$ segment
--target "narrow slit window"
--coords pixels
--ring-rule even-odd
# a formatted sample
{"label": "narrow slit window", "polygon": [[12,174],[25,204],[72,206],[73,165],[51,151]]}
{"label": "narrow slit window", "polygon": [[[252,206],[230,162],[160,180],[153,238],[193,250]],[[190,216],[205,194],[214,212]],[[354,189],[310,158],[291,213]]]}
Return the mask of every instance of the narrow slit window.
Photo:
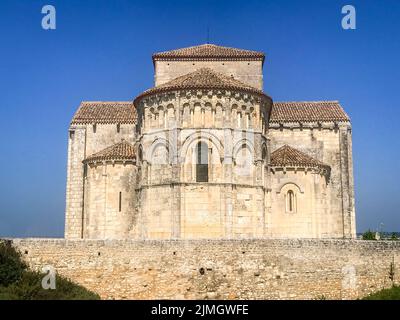
{"label": "narrow slit window", "polygon": [[122,192],[119,192],[119,212],[121,212],[122,206]]}
{"label": "narrow slit window", "polygon": [[142,148],[143,147],[139,146],[138,159],[140,164],[142,163],[143,159],[143,153]]}

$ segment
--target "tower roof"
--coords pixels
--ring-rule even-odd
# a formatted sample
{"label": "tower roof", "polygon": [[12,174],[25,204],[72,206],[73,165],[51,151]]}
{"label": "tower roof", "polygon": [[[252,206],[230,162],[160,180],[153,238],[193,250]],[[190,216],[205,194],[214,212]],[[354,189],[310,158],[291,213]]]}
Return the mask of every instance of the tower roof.
{"label": "tower roof", "polygon": [[132,160],[132,161],[136,159],[135,151],[133,146],[124,140],[104,149],[87,157],[87,158],[83,161],[87,163],[99,161],[116,160]]}
{"label": "tower roof", "polygon": [[149,95],[157,93],[179,90],[204,89],[238,90],[256,94],[266,96],[262,91],[233,78],[217,72],[209,68],[200,68],[198,70],[176,78],[168,82],[152,88],[145,91],[137,97],[136,96],[135,102],[140,98]]}
{"label": "tower roof", "polygon": [[319,121],[326,122],[339,121],[348,122],[350,119],[339,103],[338,101],[303,101],[299,102],[274,102],[272,108],[270,119],[270,123],[289,122],[297,122],[301,121],[310,122]]}
{"label": "tower roof", "polygon": [[72,119],[71,124],[86,124],[95,123],[110,124],[115,123],[128,124],[126,123],[132,124],[136,122],[136,109],[131,101],[82,101],[78,109]]}
{"label": "tower roof", "polygon": [[327,169],[330,167],[328,165],[298,150],[287,145],[284,145],[271,153],[271,166],[278,167],[288,167],[292,166],[299,167],[317,167]]}
{"label": "tower roof", "polygon": [[265,56],[263,52],[253,51],[215,45],[216,44],[203,44],[201,45],[193,46],[174,50],[156,53],[152,55],[153,61],[157,60],[260,60],[264,61]]}

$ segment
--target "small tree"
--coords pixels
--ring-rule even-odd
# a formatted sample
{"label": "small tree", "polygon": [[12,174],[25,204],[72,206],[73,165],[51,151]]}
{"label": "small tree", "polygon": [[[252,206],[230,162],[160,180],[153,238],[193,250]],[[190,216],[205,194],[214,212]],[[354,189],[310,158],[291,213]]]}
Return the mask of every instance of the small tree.
{"label": "small tree", "polygon": [[390,239],[393,240],[399,240],[395,232],[393,232]]}
{"label": "small tree", "polygon": [[376,240],[376,238],[375,233],[370,230],[369,230],[365,232],[364,232],[362,236],[362,239],[365,240]]}

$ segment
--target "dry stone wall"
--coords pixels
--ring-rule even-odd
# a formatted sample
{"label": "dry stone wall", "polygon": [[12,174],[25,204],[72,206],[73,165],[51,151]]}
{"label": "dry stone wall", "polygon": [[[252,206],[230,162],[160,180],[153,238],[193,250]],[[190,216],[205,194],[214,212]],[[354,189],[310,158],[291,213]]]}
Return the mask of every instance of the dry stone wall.
{"label": "dry stone wall", "polygon": [[40,269],[45,265],[52,265],[61,274],[100,294],[103,299],[322,299],[354,299],[391,285],[392,281],[390,274],[394,275],[394,283],[400,284],[400,242],[389,241],[333,240],[256,239],[252,240],[170,240],[166,241],[110,240],[20,239],[12,239],[14,246],[20,250],[25,260],[35,269]]}

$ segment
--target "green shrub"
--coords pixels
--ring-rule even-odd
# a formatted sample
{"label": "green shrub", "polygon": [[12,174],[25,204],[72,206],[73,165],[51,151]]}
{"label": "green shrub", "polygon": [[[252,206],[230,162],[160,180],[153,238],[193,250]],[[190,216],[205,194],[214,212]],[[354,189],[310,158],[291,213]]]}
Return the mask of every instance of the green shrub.
{"label": "green shrub", "polygon": [[43,289],[41,284],[42,280],[45,275],[38,272],[25,272],[20,280],[7,287],[0,287],[0,299],[32,300],[96,300],[100,298],[98,295],[81,286],[76,284],[69,280],[57,275],[56,278],[56,289]]}
{"label": "green shrub", "polygon": [[0,238],[0,286],[7,286],[17,281],[21,278],[23,273],[27,268],[27,266],[21,259],[20,253],[15,250],[11,245],[11,241],[1,240]]}
{"label": "green shrub", "polygon": [[369,230],[365,232],[364,232],[362,236],[362,239],[365,240],[376,240],[375,233],[370,230]]}
{"label": "green shrub", "polygon": [[399,240],[399,239],[396,234],[397,233],[393,232],[390,238],[390,240],[395,240],[393,241]]}
{"label": "green shrub", "polygon": [[45,275],[40,273],[29,270],[26,264],[21,259],[21,255],[12,247],[10,242],[0,240],[0,300],[88,300],[101,299],[98,295],[75,283],[61,276],[57,275],[55,280],[56,288],[47,290],[42,288],[42,280]]}
{"label": "green shrub", "polygon": [[388,289],[384,289],[377,292],[369,295],[363,298],[363,300],[400,300],[400,286],[393,286],[392,288]]}

